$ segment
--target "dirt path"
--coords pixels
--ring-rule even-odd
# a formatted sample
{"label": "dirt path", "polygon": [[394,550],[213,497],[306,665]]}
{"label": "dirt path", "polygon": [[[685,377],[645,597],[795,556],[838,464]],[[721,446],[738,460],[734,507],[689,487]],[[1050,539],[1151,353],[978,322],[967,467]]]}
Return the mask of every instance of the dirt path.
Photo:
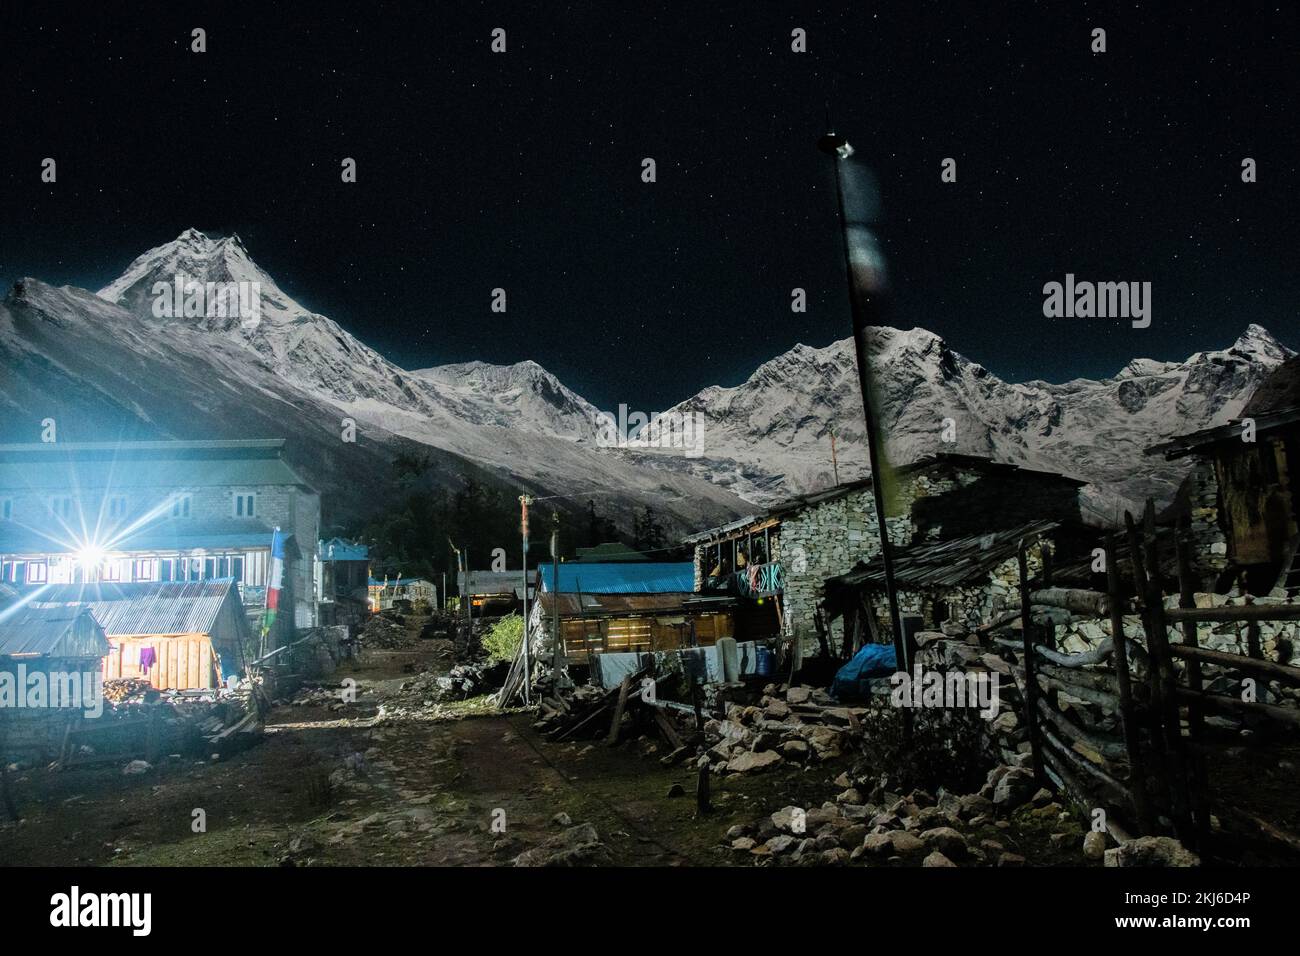
{"label": "dirt path", "polygon": [[666,796],[672,783],[689,783],[687,770],[663,768],[638,754],[636,742],[614,749],[583,744],[556,745],[535,736],[527,713],[456,718],[454,705],[438,719],[388,718],[385,711],[412,670],[435,664],[435,648],[418,645],[410,650],[370,651],[362,663],[332,676],[333,683],[351,676],[358,684],[354,705],[278,706],[268,717],[266,732],[257,745],[219,761],[169,756],[144,775],[125,776],[118,765],[55,772],[41,767],[12,774],[13,791],[24,820],[0,826],[0,856],[9,864],[72,865],[500,865],[558,832],[557,813],[595,827],[615,864],[652,865],[715,864],[729,862],[717,845],[728,816],[695,821],[692,798]]}

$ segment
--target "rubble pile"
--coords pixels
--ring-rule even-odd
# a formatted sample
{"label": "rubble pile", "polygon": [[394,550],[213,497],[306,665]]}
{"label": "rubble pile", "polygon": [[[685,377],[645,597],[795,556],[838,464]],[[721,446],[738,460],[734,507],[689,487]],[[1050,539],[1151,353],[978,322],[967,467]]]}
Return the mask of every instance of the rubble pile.
{"label": "rubble pile", "polygon": [[395,613],[385,612],[372,616],[361,630],[360,639],[363,647],[370,649],[400,649],[410,647],[419,639],[407,626],[405,616]]}
{"label": "rubble pile", "polygon": [[1088,831],[1049,789],[1039,787],[1026,767],[999,765],[989,772],[984,786],[976,793],[959,795],[940,789],[934,794],[916,788],[904,795],[890,789],[890,776],[842,773],[834,783],[843,788],[836,798],[811,809],[787,806],[751,824],[739,824],[728,829],[726,839],[734,853],[748,853],[759,865],[799,865],[894,864],[946,867],[972,865],[1015,867],[1026,865],[1025,857],[1013,851],[1012,829],[1012,819],[1051,830],[1048,845],[1061,848],[1077,845],[1082,862],[1104,860],[1106,866],[1195,866],[1200,861],[1176,841],[1166,837],[1144,837],[1107,850],[1105,834]]}
{"label": "rubble pile", "polygon": [[789,761],[798,764],[817,763],[835,759],[845,753],[853,736],[862,733],[862,719],[868,712],[867,708],[838,705],[824,690],[800,685],[788,686],[769,683],[757,705],[728,704],[725,719],[706,721],[704,729],[707,749],[702,759],[707,759],[712,773],[751,773]]}
{"label": "rubble pile", "polygon": [[482,697],[489,694],[499,681],[506,665],[484,661],[454,665],[446,674],[433,671],[424,671],[403,682],[394,693],[381,701],[379,709],[379,721],[398,720],[425,720],[459,716],[464,716],[464,710],[450,711],[446,705]]}

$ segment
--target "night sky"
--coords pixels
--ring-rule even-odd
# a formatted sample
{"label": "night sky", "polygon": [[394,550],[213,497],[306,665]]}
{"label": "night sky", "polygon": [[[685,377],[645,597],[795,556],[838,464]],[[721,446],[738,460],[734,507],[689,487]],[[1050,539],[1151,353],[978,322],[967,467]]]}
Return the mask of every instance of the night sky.
{"label": "night sky", "polygon": [[[797,341],[821,346],[848,334],[849,322],[829,161],[815,149],[827,108],[879,180],[885,209],[883,237],[895,294],[890,324],[935,330],[955,349],[1010,380],[1109,376],[1132,357],[1181,358],[1199,348],[1225,347],[1253,320],[1300,348],[1300,214],[1297,204],[1297,19],[1293,4],[1198,3],[1176,15],[1087,3],[922,5],[911,3],[778,4],[369,4],[213,5],[31,5],[5,12],[0,159],[0,280],[26,275],[98,289],[140,253],[191,226],[219,235],[238,231],[251,255],[291,294],[407,368],[474,359],[505,363],[532,357],[597,404],[657,411],[709,384],[734,384]],[[1042,285],[1070,272],[1082,279],[1153,282],[1153,325],[1138,331],[1123,321],[1043,318]],[[488,311],[493,287],[508,290],[508,314]],[[791,288],[807,289],[808,313],[790,312]],[[44,156],[57,158],[58,183],[39,181]],[[340,182],[342,158],[358,160],[358,183]],[[508,53],[489,51],[492,28],[507,30]],[[207,53],[190,52],[191,28],[207,30]],[[958,182],[940,182],[942,158],[957,159]],[[1241,182],[1241,159],[1257,160],[1258,183]],[[1106,29],[1107,53],[1090,52],[1092,28]],[[808,53],[791,52],[793,28],[807,30]],[[658,182],[641,182],[642,158],[656,159]]]}

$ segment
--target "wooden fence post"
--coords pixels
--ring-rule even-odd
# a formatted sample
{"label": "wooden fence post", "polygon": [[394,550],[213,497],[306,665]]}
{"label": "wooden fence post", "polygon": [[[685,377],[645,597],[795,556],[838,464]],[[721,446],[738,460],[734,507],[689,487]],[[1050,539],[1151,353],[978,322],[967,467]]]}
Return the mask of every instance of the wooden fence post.
{"label": "wooden fence post", "polygon": [[1026,549],[1022,541],[1018,550],[1023,654],[1023,666],[1025,677],[1024,699],[1025,715],[1029,730],[1033,768],[1036,779],[1041,783],[1046,779],[1043,763],[1037,708],[1038,690],[1033,642],[1033,631]]}
{"label": "wooden fence post", "polygon": [[1108,535],[1105,542],[1105,554],[1110,622],[1122,727],[1129,764],[1129,788],[1132,796],[1140,835],[1150,834],[1154,828],[1146,787],[1147,782],[1131,687],[1127,643],[1123,622],[1123,597],[1120,582],[1115,535]]}
{"label": "wooden fence post", "polygon": [[[1210,833],[1208,772],[1204,750],[1205,740],[1204,707],[1198,702],[1189,700],[1188,709],[1189,734],[1193,745],[1191,756],[1194,784],[1191,801],[1199,841],[1203,847]],[[1180,601],[1180,608],[1195,608],[1195,583],[1192,569],[1190,545],[1185,533],[1189,530],[1188,524],[1181,523],[1176,539]],[[1188,657],[1185,661],[1189,689],[1198,694],[1204,693],[1203,678],[1200,660]],[[1183,646],[1198,647],[1198,624],[1192,620],[1184,620],[1181,626]]]}
{"label": "wooden fence post", "polygon": [[[1154,518],[1154,501],[1148,497],[1144,514],[1144,527],[1147,586],[1147,627],[1148,649],[1156,678],[1154,682],[1156,712],[1162,725],[1168,764],[1168,777],[1172,818],[1176,835],[1179,839],[1195,848],[1196,836],[1192,826],[1189,802],[1188,782],[1176,682],[1168,640],[1161,587],[1157,539]],[[1131,525],[1131,515],[1125,515]]]}

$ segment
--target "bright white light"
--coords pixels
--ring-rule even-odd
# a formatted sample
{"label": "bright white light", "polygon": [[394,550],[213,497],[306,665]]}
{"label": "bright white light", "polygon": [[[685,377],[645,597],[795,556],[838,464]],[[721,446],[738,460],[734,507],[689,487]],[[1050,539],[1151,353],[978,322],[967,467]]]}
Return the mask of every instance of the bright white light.
{"label": "bright white light", "polygon": [[853,155],[854,155],[855,151],[851,145],[846,141],[836,149],[837,153],[840,159],[847,159]]}
{"label": "bright white light", "polygon": [[100,567],[105,557],[105,553],[102,547],[94,544],[86,544],[79,549],[76,555],[77,560],[84,570],[96,569]]}

